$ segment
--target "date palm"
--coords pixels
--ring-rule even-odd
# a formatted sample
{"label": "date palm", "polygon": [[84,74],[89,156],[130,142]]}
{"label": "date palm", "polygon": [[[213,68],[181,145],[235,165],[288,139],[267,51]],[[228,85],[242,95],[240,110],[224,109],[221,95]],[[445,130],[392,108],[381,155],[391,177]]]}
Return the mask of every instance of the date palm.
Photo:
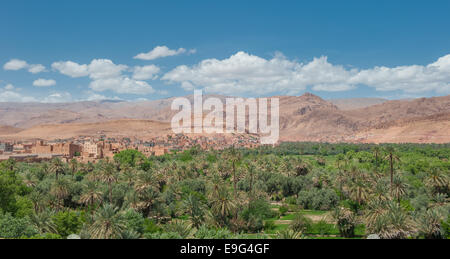
{"label": "date palm", "polygon": [[449,181],[447,175],[442,172],[439,168],[433,167],[428,173],[425,180],[425,184],[429,187],[433,188],[435,192],[439,192],[441,190],[448,188],[449,184]]}
{"label": "date palm", "polygon": [[398,203],[392,201],[387,203],[386,208],[386,213],[385,213],[377,218],[375,223],[366,230],[371,231],[369,232],[377,234],[383,239],[405,239],[411,236],[416,232],[415,225],[410,216]]}
{"label": "date palm", "polygon": [[55,196],[58,202],[56,208],[57,206],[57,210],[58,210],[64,206],[64,201],[70,194],[70,183],[65,179],[58,179],[53,185],[50,192],[53,196]]}
{"label": "date palm", "polygon": [[57,233],[56,225],[55,224],[52,219],[53,214],[50,210],[45,210],[40,213],[36,214],[37,213],[31,214],[29,218],[32,225],[38,230],[40,234],[51,233]]}
{"label": "date palm", "polygon": [[206,208],[201,200],[198,196],[191,194],[183,201],[182,206],[183,210],[189,217],[192,224],[195,228],[199,228],[201,226],[205,219],[204,217]]}
{"label": "date palm", "polygon": [[135,185],[135,189],[138,193],[142,192],[151,187],[157,189],[159,189],[159,182],[158,175],[154,174],[153,172],[147,171],[139,171]]}
{"label": "date palm", "polygon": [[441,223],[443,219],[436,210],[428,210],[426,211],[421,213],[416,217],[416,221],[418,225],[418,228],[419,234],[423,235],[425,239],[440,239],[443,237],[441,231]]}
{"label": "date palm", "polygon": [[98,184],[94,182],[89,182],[83,186],[83,189],[79,202],[87,207],[89,207],[92,209],[93,205],[94,205],[103,201],[103,194],[100,190]]}
{"label": "date palm", "polygon": [[54,158],[51,162],[49,168],[49,172],[55,174],[56,180],[58,180],[58,176],[63,173],[64,173],[64,163],[58,158]]}
{"label": "date palm", "polygon": [[373,154],[375,158],[375,172],[378,172],[379,162],[379,158],[381,154],[381,149],[378,145],[374,147],[372,153],[373,151]]}
{"label": "date palm", "polygon": [[371,190],[367,183],[362,176],[356,176],[354,180],[349,183],[347,189],[349,195],[351,199],[355,201],[360,205],[366,202],[369,198],[371,194]]}
{"label": "date palm", "polygon": [[277,232],[276,234],[276,238],[278,239],[282,239],[286,240],[291,239],[302,239],[302,232],[296,231],[292,229],[287,228],[287,229],[282,230]]}
{"label": "date palm", "polygon": [[407,184],[403,182],[402,178],[399,176],[395,176],[393,180],[392,191],[392,197],[396,199],[399,204],[401,199],[401,198],[406,195],[408,185]]}
{"label": "date palm", "polygon": [[387,154],[385,157],[386,160],[388,160],[390,167],[390,175],[391,189],[393,188],[394,174],[394,163],[400,161],[400,158],[394,153],[396,152],[394,148],[391,146],[390,146],[386,148],[385,151]]}
{"label": "date palm", "polygon": [[102,161],[100,165],[100,171],[99,180],[108,185],[109,201],[112,205],[112,187],[113,183],[117,182],[118,178],[117,172],[115,167],[114,164],[108,162]]}
{"label": "date palm", "polygon": [[39,213],[40,211],[44,210],[47,204],[48,197],[39,191],[37,190],[33,190],[28,196],[31,201],[33,205],[34,211],[35,213]]}
{"label": "date palm", "polygon": [[90,237],[94,239],[116,239],[120,238],[122,232],[125,228],[125,223],[122,215],[117,208],[110,204],[106,204],[96,212],[94,216],[94,222],[89,229]]}
{"label": "date palm", "polygon": [[383,217],[388,211],[387,204],[387,200],[375,199],[370,201],[367,205],[367,207],[364,213],[363,219],[366,226],[367,231],[371,232],[370,231],[375,228],[375,226],[380,217]]}
{"label": "date palm", "polygon": [[78,169],[78,163],[76,159],[71,159],[69,165],[70,163],[70,168],[72,177],[74,177]]}
{"label": "date palm", "polygon": [[228,216],[232,214],[236,207],[235,199],[231,198],[228,189],[225,187],[221,186],[213,193],[211,203],[211,207],[213,214],[219,218],[221,224],[224,225],[227,221]]}
{"label": "date palm", "polygon": [[237,184],[238,180],[237,175],[237,168],[238,164],[241,159],[241,153],[236,149],[235,149],[233,145],[228,151],[226,156],[227,156],[228,161],[230,161],[232,169],[233,179],[233,190],[235,198],[237,198]]}
{"label": "date palm", "polygon": [[23,182],[24,182],[27,187],[35,187],[36,185],[36,180],[33,175],[32,173],[28,172],[26,173],[25,173]]}

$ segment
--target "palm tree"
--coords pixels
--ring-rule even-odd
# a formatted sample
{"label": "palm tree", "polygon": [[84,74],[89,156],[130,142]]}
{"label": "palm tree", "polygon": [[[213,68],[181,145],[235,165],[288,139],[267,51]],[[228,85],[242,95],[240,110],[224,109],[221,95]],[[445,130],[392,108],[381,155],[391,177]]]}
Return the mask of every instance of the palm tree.
{"label": "palm tree", "polygon": [[35,187],[36,185],[36,180],[34,178],[32,173],[28,172],[24,175],[24,179],[23,181],[27,187]]}
{"label": "palm tree", "polygon": [[349,195],[351,199],[355,201],[360,205],[362,204],[369,199],[370,195],[370,189],[362,179],[357,179],[355,182],[351,183],[348,189],[349,189]]}
{"label": "palm tree", "polygon": [[53,214],[50,210],[46,210],[38,214],[35,213],[29,216],[32,225],[38,230],[40,234],[51,233],[57,233],[56,225],[55,224],[52,219]]}
{"label": "palm tree", "polygon": [[213,193],[211,201],[211,208],[214,215],[218,217],[220,222],[219,223],[223,225],[227,222],[227,217],[232,214],[236,206],[235,199],[232,199],[229,194],[228,189],[226,189],[226,187],[221,186]]}
{"label": "palm tree", "polygon": [[416,217],[416,221],[418,225],[418,228],[419,234],[423,235],[425,239],[440,239],[443,237],[441,231],[441,226],[442,218],[436,210],[426,210],[428,211],[423,212]]}
{"label": "palm tree", "polygon": [[46,202],[45,202],[47,197],[44,194],[37,190],[34,190],[30,193],[29,198],[33,204],[34,212],[37,213],[38,213],[43,210],[46,206]]}
{"label": "palm tree", "polygon": [[236,170],[237,172],[236,166],[237,168],[237,164],[241,159],[241,155],[239,151],[233,146],[228,151],[227,156],[232,165],[233,181],[234,195],[236,199],[237,197],[237,185],[238,179],[236,175]]}
{"label": "palm tree", "polygon": [[336,220],[339,231],[341,236],[347,238],[354,237],[354,233],[355,227],[357,222],[355,213],[354,213],[348,209],[343,207],[338,207],[340,208],[336,208],[332,215],[335,220]]}
{"label": "palm tree", "polygon": [[428,173],[425,180],[425,184],[433,189],[435,193],[438,193],[443,190],[449,187],[449,181],[446,174],[443,173],[439,168],[435,167],[433,168],[431,168],[431,169]]}
{"label": "palm tree", "polygon": [[141,171],[137,174],[137,179],[135,184],[135,188],[137,192],[141,192],[151,187],[156,188],[154,189],[159,189],[159,180],[157,176],[153,172]]}
{"label": "palm tree", "polygon": [[102,160],[102,164],[100,166],[100,175],[99,177],[102,182],[107,184],[108,186],[109,197],[109,201],[112,205],[112,184],[116,182],[117,182],[118,178],[115,166],[111,163],[103,161]]}
{"label": "palm tree", "polygon": [[378,172],[379,162],[378,160],[380,155],[381,155],[381,149],[378,145],[373,148],[373,153],[375,157],[375,172]]}
{"label": "palm tree", "polygon": [[202,224],[204,221],[204,213],[206,209],[204,205],[200,199],[195,195],[191,194],[183,201],[182,205],[184,212],[188,214],[190,218],[190,220],[192,224],[195,228],[199,228]]}
{"label": "palm tree", "polygon": [[302,232],[296,231],[292,229],[287,228],[287,229],[282,230],[277,232],[276,237],[278,239],[282,239],[286,240],[291,239],[302,239]]}
{"label": "palm tree", "polygon": [[393,188],[394,168],[394,162],[396,161],[400,161],[400,158],[395,154],[395,150],[392,146],[388,146],[385,151],[386,151],[387,155],[386,154],[385,159],[389,161],[390,167],[390,173],[391,185],[391,189]]}
{"label": "palm tree", "polygon": [[[99,189],[99,187],[97,183],[93,182],[89,182],[82,187],[84,187],[79,202],[87,207],[92,208],[94,204],[103,202],[103,194]],[[93,214],[93,210],[92,209],[92,214]]]}
{"label": "palm tree", "polygon": [[60,158],[54,158],[51,162],[49,168],[49,172],[55,174],[56,178],[57,181],[58,179],[58,175],[64,173],[64,165]]}
{"label": "palm tree", "polygon": [[384,216],[388,211],[387,206],[387,202],[386,200],[374,199],[367,204],[367,207],[364,213],[364,217],[363,217],[367,230],[370,231],[374,228],[376,223],[379,219],[379,218]]}
{"label": "palm tree", "polygon": [[78,164],[76,159],[71,159],[70,162],[70,166],[72,178],[72,180],[74,176],[78,169]]}
{"label": "palm tree", "polygon": [[416,230],[412,220],[409,214],[397,203],[392,201],[387,203],[384,207],[385,211],[383,214],[378,216],[373,224],[367,225],[367,231],[377,234],[383,239],[405,239],[414,234]]}
{"label": "palm tree", "polygon": [[406,194],[408,185],[407,184],[403,182],[402,178],[399,176],[395,176],[393,180],[392,191],[392,195],[395,199],[396,197],[397,202],[400,203],[401,197],[405,196]]}
{"label": "palm tree", "polygon": [[58,202],[56,208],[58,209],[64,207],[64,201],[70,194],[70,183],[65,179],[58,179],[54,184],[51,189],[51,194],[55,196],[56,197]]}
{"label": "palm tree", "polygon": [[125,228],[125,223],[120,212],[119,212],[117,208],[110,204],[106,204],[99,209],[96,213],[94,217],[94,223],[90,226],[89,231],[91,238],[96,239],[116,239],[120,237],[122,232]]}

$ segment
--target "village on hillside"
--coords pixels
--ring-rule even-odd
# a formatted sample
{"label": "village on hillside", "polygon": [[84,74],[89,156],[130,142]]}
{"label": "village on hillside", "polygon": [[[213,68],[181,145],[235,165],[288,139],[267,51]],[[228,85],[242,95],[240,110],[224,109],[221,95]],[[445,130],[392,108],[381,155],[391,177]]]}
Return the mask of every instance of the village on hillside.
{"label": "village on hillside", "polygon": [[140,139],[136,137],[111,137],[104,135],[100,135],[99,137],[83,136],[67,139],[61,139],[49,141],[39,140],[32,140],[22,141],[14,140],[0,142],[0,161],[11,159],[18,161],[22,161],[37,162],[50,160],[57,157],[67,161],[74,159],[81,163],[96,162],[101,159],[107,158],[112,159],[114,155],[122,151],[133,149],[139,151],[148,157],[153,156],[161,156],[169,153],[186,150],[196,147],[206,150],[212,149],[217,150],[224,149],[233,146],[251,148],[259,146],[259,137],[255,135],[242,134],[220,135],[209,136],[199,135],[173,134],[160,137],[155,137],[147,139]]}

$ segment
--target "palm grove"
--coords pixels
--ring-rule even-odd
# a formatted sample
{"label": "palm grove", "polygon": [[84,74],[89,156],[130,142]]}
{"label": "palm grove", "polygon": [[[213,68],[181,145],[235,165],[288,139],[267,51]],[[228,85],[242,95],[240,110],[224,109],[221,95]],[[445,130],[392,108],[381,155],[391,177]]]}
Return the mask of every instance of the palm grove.
{"label": "palm grove", "polygon": [[64,163],[57,158],[49,162],[32,163],[5,161],[0,164],[0,238],[24,238],[47,239],[66,238],[74,234],[85,239],[116,239],[247,238],[365,238],[369,235],[387,239],[426,238],[449,238],[449,204],[450,145],[420,145],[416,144],[386,145],[295,143],[284,143],[277,147],[262,147],[255,149],[230,149],[219,151],[203,151],[196,148],[159,157],[147,158],[136,150],[128,150],[117,154],[112,161],[103,160],[95,164],[83,164],[72,161]]}

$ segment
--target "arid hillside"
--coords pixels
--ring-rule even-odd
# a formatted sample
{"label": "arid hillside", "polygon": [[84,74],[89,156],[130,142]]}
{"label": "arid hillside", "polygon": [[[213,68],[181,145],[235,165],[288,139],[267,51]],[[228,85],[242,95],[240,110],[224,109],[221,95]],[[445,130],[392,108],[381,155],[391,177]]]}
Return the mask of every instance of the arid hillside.
{"label": "arid hillside", "polygon": [[[301,96],[277,96],[280,101],[280,141],[355,142],[390,142],[445,143],[450,142],[450,96],[389,101],[381,99],[364,98],[327,101],[317,96],[308,93]],[[0,103],[0,137],[17,139],[32,138],[54,139],[99,134],[122,136],[158,136],[171,133],[170,120],[178,112],[170,110],[173,98],[154,101],[132,102],[109,101],[97,102],[85,102],[61,104],[51,104],[29,103],[25,104],[5,103]],[[212,96],[224,100],[225,96]],[[192,101],[192,96],[187,97]]]}

